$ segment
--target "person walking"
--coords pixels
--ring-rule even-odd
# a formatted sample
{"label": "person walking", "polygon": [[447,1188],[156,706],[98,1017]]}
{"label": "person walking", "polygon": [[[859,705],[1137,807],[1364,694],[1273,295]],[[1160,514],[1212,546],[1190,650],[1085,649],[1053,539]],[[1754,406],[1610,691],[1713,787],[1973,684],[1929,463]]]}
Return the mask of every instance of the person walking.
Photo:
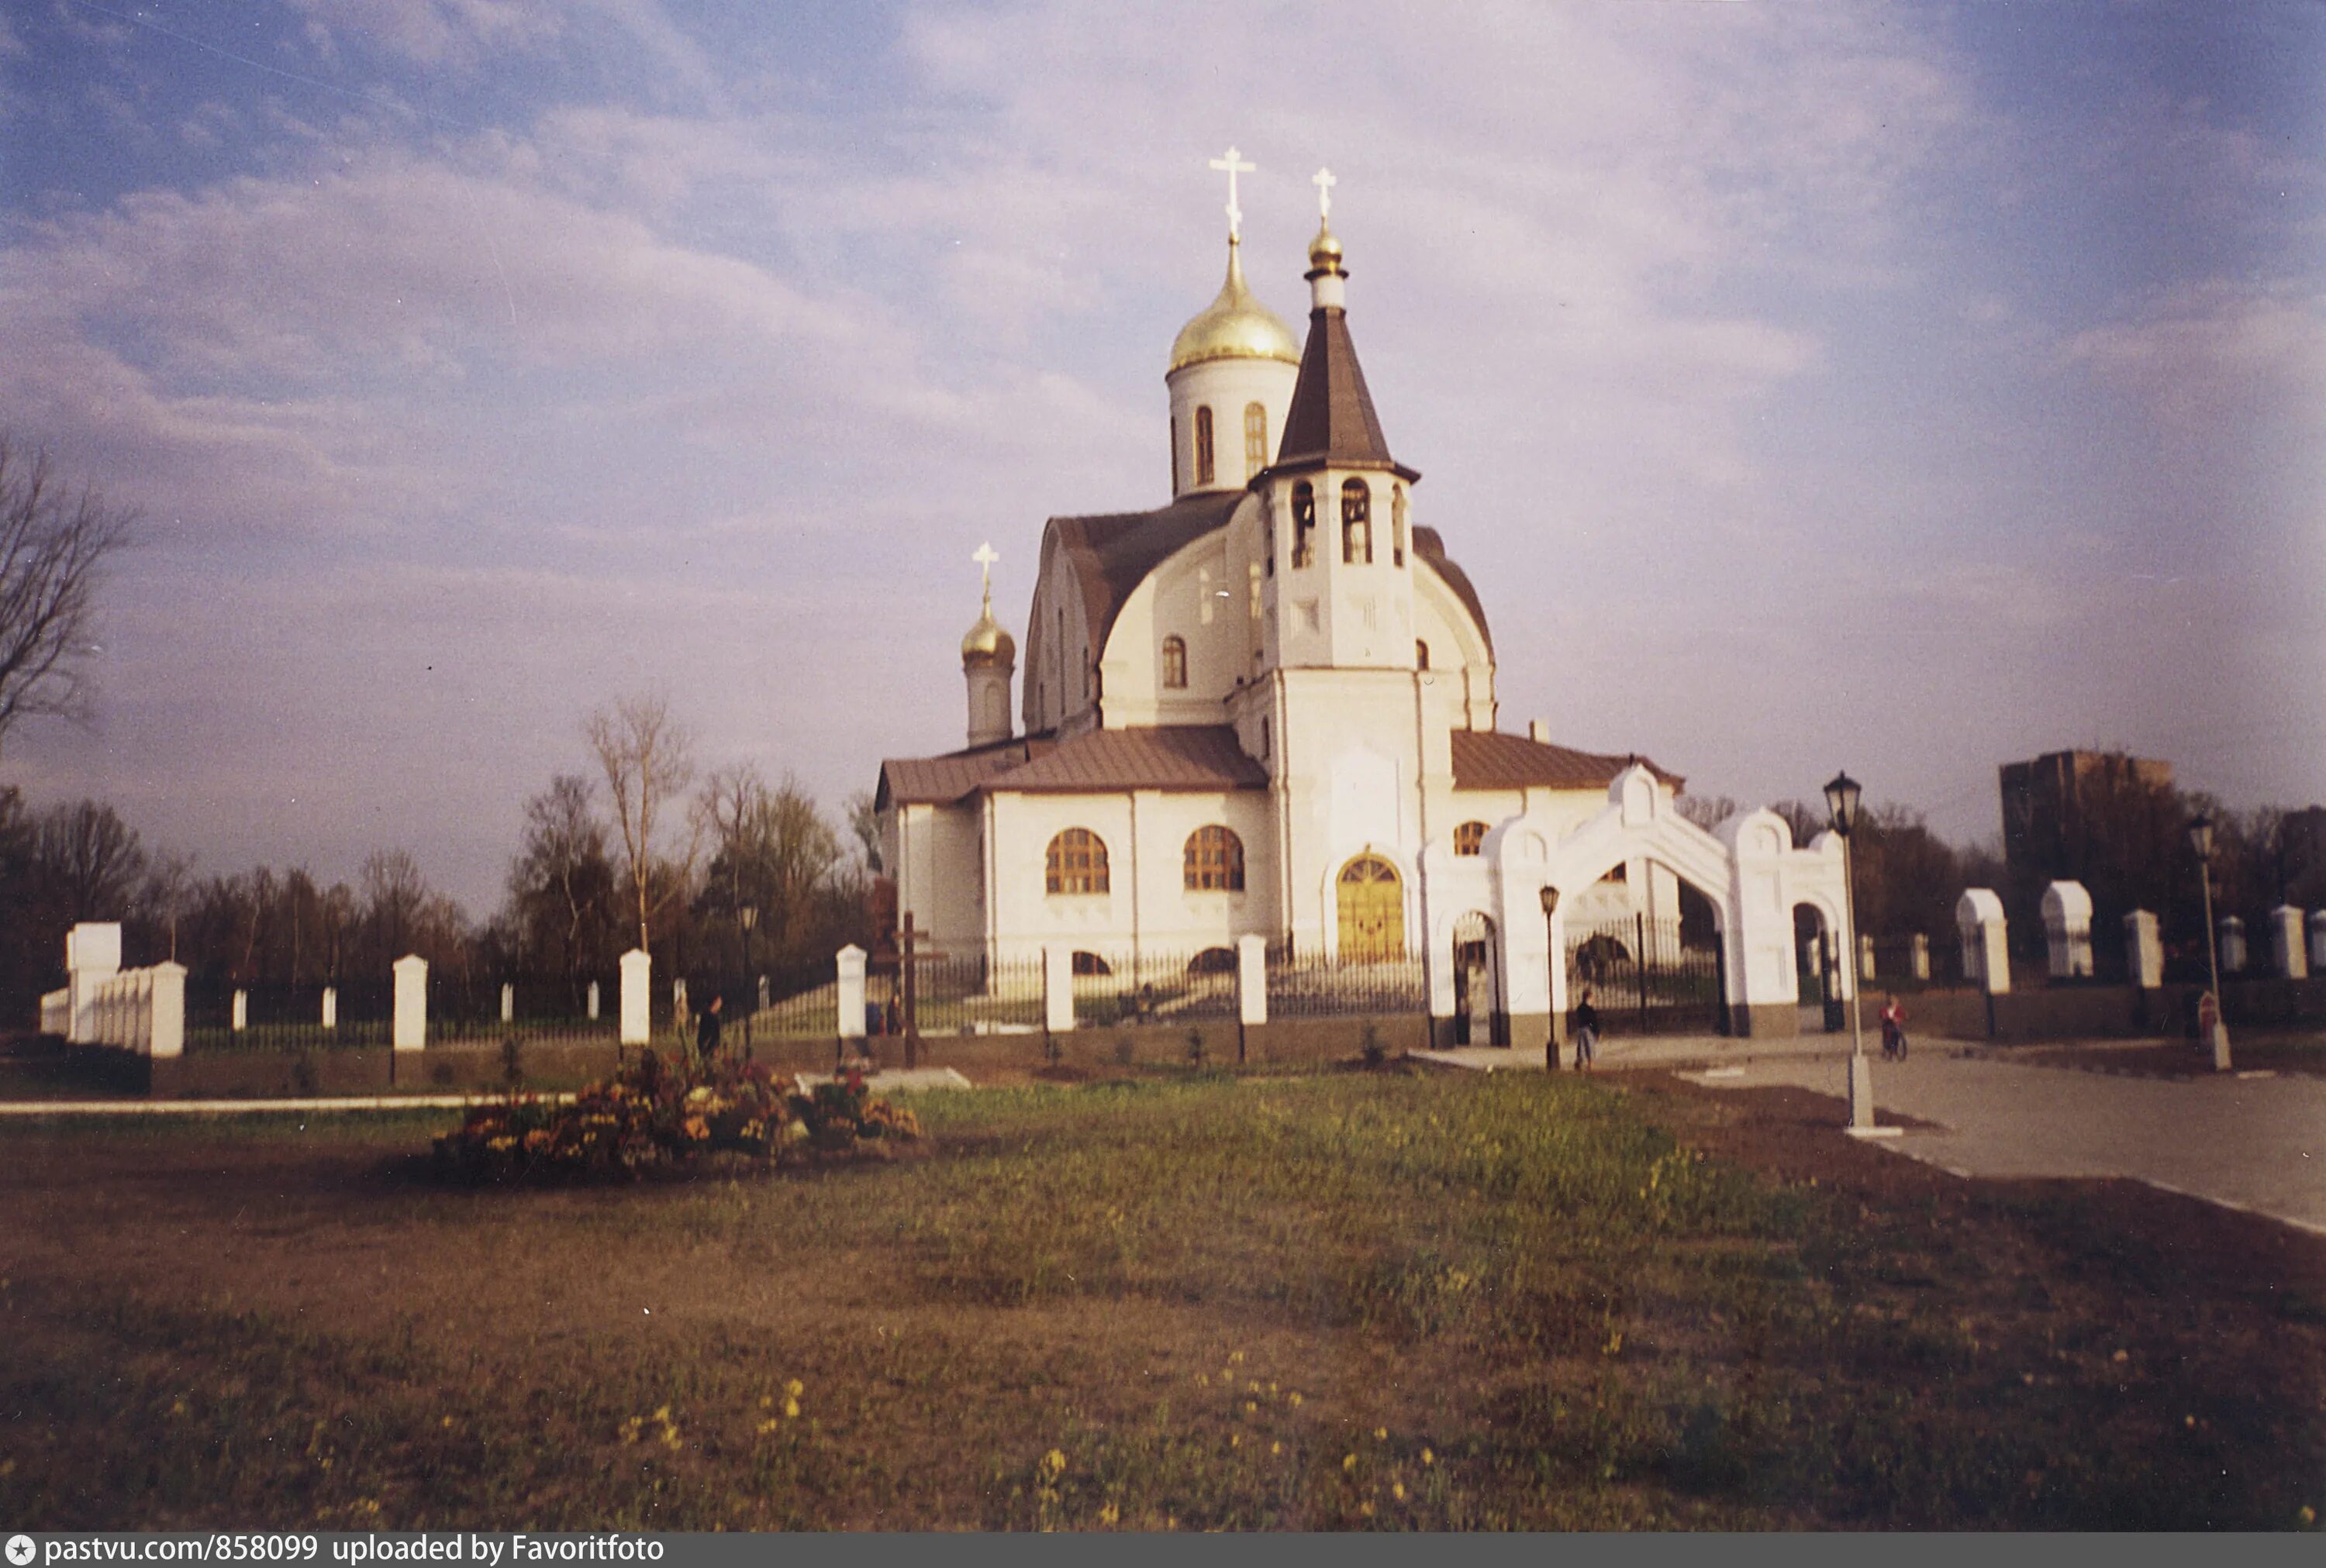
{"label": "person walking", "polygon": [[1898,1061],[1905,1059],[1908,1048],[1903,1025],[1906,1015],[1895,994],[1887,994],[1884,1007],[1880,1014],[1883,1052],[1886,1060]]}
{"label": "person walking", "polygon": [[723,997],[714,992],[703,1012],[699,1016],[695,1041],[699,1061],[709,1063],[719,1052],[721,1041]]}
{"label": "person walking", "polygon": [[1593,1003],[1594,989],[1586,986],[1574,1014],[1577,1052],[1576,1065],[1577,1071],[1588,1072],[1595,1058],[1600,1024],[1599,1016]]}

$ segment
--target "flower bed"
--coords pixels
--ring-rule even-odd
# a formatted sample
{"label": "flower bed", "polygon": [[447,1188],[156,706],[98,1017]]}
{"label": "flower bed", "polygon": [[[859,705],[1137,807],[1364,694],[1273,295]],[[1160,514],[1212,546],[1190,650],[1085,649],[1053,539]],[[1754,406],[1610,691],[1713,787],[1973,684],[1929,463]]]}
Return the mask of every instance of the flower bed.
{"label": "flower bed", "polygon": [[860,1072],[800,1094],[777,1081],[766,1066],[720,1060],[706,1067],[666,1064],[649,1050],[637,1064],[582,1090],[569,1104],[518,1094],[470,1109],[461,1127],[434,1140],[439,1174],[473,1182],[551,1175],[613,1176],[687,1166],[706,1155],[730,1154],[768,1165],[840,1154],[877,1153],[921,1139],[914,1114],[871,1097]]}

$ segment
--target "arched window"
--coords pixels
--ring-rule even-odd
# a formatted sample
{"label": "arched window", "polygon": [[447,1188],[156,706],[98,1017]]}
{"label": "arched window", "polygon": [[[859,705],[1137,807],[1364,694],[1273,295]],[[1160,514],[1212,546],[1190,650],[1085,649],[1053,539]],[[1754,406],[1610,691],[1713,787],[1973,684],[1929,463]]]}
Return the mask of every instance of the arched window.
{"label": "arched window", "polygon": [[1352,478],[1344,482],[1342,492],[1342,516],[1344,561],[1345,564],[1371,564],[1373,559],[1370,526],[1370,491],[1363,479]]}
{"label": "arched window", "polygon": [[1256,402],[1247,404],[1243,413],[1246,456],[1247,481],[1268,465],[1267,412],[1262,404]]}
{"label": "arched window", "polygon": [[1313,557],[1313,535],[1316,521],[1316,508],[1313,487],[1306,480],[1296,485],[1293,495],[1294,533],[1292,564],[1295,569],[1304,568],[1311,564]]}
{"label": "arched window", "polygon": [[1187,686],[1186,646],[1183,638],[1175,635],[1165,638],[1162,645],[1162,684],[1166,689],[1181,690]]}
{"label": "arched window", "polygon": [[1045,890],[1051,895],[1109,894],[1110,890],[1109,864],[1105,845],[1095,834],[1085,829],[1073,828],[1060,832],[1048,842]]}
{"label": "arched window", "polygon": [[1481,854],[1484,839],[1488,830],[1484,822],[1474,820],[1461,823],[1456,829],[1453,835],[1454,851],[1458,856],[1477,856]]}
{"label": "arched window", "polygon": [[1108,960],[1100,955],[1087,951],[1078,950],[1073,952],[1071,960],[1071,971],[1074,975],[1087,977],[1110,977],[1113,972]]}
{"label": "arched window", "polygon": [[1215,475],[1214,422],[1212,411],[1207,404],[1197,409],[1196,425],[1196,483],[1199,486],[1213,484]]}
{"label": "arched window", "polygon": [[1426,641],[1417,639],[1415,646],[1418,671],[1428,672],[1430,668],[1430,658],[1429,650]]}
{"label": "arched window", "polygon": [[1213,825],[1199,829],[1186,839],[1184,853],[1184,886],[1186,890],[1243,891],[1245,885],[1243,848],[1238,836],[1223,826]]}
{"label": "arched window", "polygon": [[1404,565],[1407,537],[1407,494],[1402,483],[1393,486],[1392,501],[1392,564],[1399,566]]}

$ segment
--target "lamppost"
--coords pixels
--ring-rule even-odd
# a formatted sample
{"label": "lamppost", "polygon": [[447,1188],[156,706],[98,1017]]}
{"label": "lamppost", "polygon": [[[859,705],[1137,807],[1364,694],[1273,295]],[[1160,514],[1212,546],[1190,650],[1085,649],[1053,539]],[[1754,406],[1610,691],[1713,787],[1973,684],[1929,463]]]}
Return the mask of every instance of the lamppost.
{"label": "lamppost", "polygon": [[[2200,814],[2188,824],[2189,840],[2198,859],[2208,951],[2210,991],[2205,1000],[2212,1006],[2209,1042],[2217,1072],[2230,1070],[2229,1044],[2222,1013],[2219,979],[2218,945],[2210,896],[2210,857],[2215,830],[2208,815]],[[2203,1007],[2200,1003],[2200,1016],[2203,1018]]]}
{"label": "lamppost", "polygon": [[[1824,787],[1832,829],[1842,840],[1845,863],[1845,907],[1841,948],[1846,960],[1856,951],[1854,905],[1854,866],[1851,840],[1859,821],[1862,786],[1844,771]],[[1849,1134],[1858,1137],[1893,1136],[1900,1129],[1875,1127],[1870,1062],[1864,1053],[1858,982],[1854,967],[1848,971],[1853,1046],[1849,1072]]]}
{"label": "lamppost", "polygon": [[751,961],[751,938],[759,913],[757,905],[743,905],[738,912],[742,932],[746,995],[743,1025],[745,1060],[749,1061],[751,1057],[753,1016],[756,1012],[758,994]]}
{"label": "lamppost", "polygon": [[1556,988],[1556,967],[1559,959],[1553,935],[1552,920],[1560,899],[1560,891],[1546,883],[1540,890],[1540,904],[1546,922],[1547,957],[1546,979],[1547,1038],[1546,1043],[1546,1072],[1558,1072],[1558,1016],[1555,1010]]}

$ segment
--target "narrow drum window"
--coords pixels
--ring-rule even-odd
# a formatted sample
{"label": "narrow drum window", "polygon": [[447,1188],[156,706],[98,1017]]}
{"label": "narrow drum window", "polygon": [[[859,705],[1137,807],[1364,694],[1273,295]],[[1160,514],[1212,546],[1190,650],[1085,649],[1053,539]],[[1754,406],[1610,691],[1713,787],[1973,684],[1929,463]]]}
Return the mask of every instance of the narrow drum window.
{"label": "narrow drum window", "polygon": [[1305,568],[1313,562],[1313,536],[1316,521],[1315,490],[1307,481],[1296,485],[1293,495],[1294,533],[1292,564],[1295,569]]}
{"label": "narrow drum window", "polygon": [[1198,486],[1208,485],[1214,482],[1215,471],[1213,411],[1207,405],[1197,408],[1196,422],[1196,481]]}
{"label": "narrow drum window", "polygon": [[1353,478],[1344,483],[1342,492],[1342,515],[1344,561],[1345,564],[1371,564],[1373,559],[1370,528],[1370,491],[1363,480]]}
{"label": "narrow drum window", "polygon": [[1262,571],[1264,575],[1271,577],[1275,574],[1276,523],[1272,496],[1264,496],[1262,500],[1263,558]]}
{"label": "narrow drum window", "polygon": [[1162,684],[1166,689],[1183,690],[1187,686],[1186,646],[1184,639],[1175,635],[1166,638],[1162,645]]}
{"label": "narrow drum window", "polygon": [[1268,465],[1267,412],[1264,404],[1255,402],[1247,404],[1244,413],[1247,481]]}
{"label": "narrow drum window", "polygon": [[1103,840],[1088,830],[1075,828],[1064,830],[1050,840],[1047,856],[1046,891],[1051,895],[1109,894],[1110,890],[1108,854]]}
{"label": "narrow drum window", "polygon": [[1177,496],[1180,489],[1179,429],[1176,414],[1170,418],[1170,452],[1172,493]]}
{"label": "narrow drum window", "polygon": [[1402,567],[1405,558],[1408,524],[1406,490],[1402,483],[1393,487],[1392,502],[1392,564]]}
{"label": "narrow drum window", "polygon": [[1223,826],[1214,825],[1199,829],[1186,840],[1184,853],[1184,884],[1186,890],[1243,891],[1245,886],[1243,849],[1239,836]]}
{"label": "narrow drum window", "polygon": [[1487,831],[1486,824],[1479,821],[1469,821],[1459,824],[1455,830],[1453,838],[1455,853],[1458,856],[1478,856],[1482,854],[1483,840]]}
{"label": "narrow drum window", "polygon": [[1415,645],[1417,666],[1418,671],[1427,673],[1430,668],[1430,658],[1429,650],[1426,641],[1417,639]]}

